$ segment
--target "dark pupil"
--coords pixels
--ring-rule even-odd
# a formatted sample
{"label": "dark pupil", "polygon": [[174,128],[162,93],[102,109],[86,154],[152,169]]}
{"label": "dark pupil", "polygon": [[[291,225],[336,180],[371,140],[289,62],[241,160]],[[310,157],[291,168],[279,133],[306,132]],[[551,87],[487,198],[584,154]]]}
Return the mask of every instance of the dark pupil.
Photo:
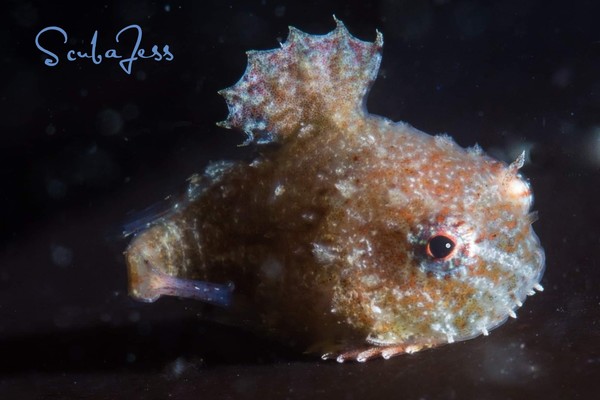
{"label": "dark pupil", "polygon": [[439,235],[434,237],[430,239],[428,246],[429,246],[429,250],[431,254],[434,258],[444,258],[448,256],[453,250],[456,244],[450,239],[448,237]]}

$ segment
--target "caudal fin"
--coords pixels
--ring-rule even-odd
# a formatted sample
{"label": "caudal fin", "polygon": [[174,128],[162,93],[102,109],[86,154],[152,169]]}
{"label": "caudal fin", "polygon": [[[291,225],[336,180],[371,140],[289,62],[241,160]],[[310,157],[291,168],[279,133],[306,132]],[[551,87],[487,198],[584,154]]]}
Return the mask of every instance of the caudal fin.
{"label": "caudal fin", "polygon": [[231,306],[234,287],[232,283],[218,283],[202,281],[191,277],[198,274],[199,261],[201,254],[200,244],[193,233],[188,238],[185,234],[190,232],[189,226],[182,228],[172,221],[164,220],[153,225],[136,236],[128,247],[125,253],[127,263],[129,283],[128,288],[130,296],[138,300],[148,302],[156,301],[160,296],[176,296],[195,299],[223,307]]}
{"label": "caudal fin", "polygon": [[315,130],[325,134],[332,127],[343,128],[344,124],[349,124],[365,114],[365,98],[370,87],[377,75],[381,59],[382,35],[378,31],[375,42],[365,42],[352,37],[341,21],[335,19],[337,27],[327,35],[309,35],[293,27],[289,27],[289,36],[279,49],[248,52],[248,66],[242,78],[234,85],[219,92],[226,100],[229,110],[228,118],[217,125],[244,130],[248,137],[247,143],[254,141],[261,143],[280,141]]}

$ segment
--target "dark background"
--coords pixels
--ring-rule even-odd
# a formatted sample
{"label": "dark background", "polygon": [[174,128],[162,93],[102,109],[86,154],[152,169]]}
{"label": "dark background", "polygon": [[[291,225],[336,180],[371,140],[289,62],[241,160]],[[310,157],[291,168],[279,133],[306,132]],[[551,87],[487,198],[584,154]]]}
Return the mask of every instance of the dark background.
{"label": "dark background", "polygon": [[[313,1],[292,3],[267,0],[242,2],[195,2],[111,1],[75,6],[49,2],[5,2],[0,28],[0,398],[26,398],[304,398],[503,399],[594,398],[600,395],[600,237],[600,32],[597,22],[600,12],[594,1],[559,2],[536,0],[489,2],[443,0],[358,2]],[[540,219],[534,226],[546,250],[547,270],[542,283],[547,290],[529,299],[518,315],[491,335],[391,360],[339,365],[305,357],[241,330],[224,327],[199,317],[207,311],[198,303],[170,298],[151,304],[134,303],[126,294],[126,272],[122,253],[129,240],[121,238],[121,227],[150,205],[159,210],[165,197],[181,191],[188,176],[203,169],[209,160],[252,158],[253,147],[238,147],[245,136],[214,126],[228,114],[225,102],[215,92],[236,82],[246,68],[245,50],[275,48],[286,37],[288,24],[319,35],[334,29],[333,14],[344,21],[351,32],[363,40],[373,40],[377,28],[385,38],[382,67],[367,104],[371,112],[407,122],[429,133],[447,132],[463,147],[479,143],[485,150],[508,162],[523,148],[531,152],[523,173],[531,179]],[[136,61],[129,76],[112,59],[95,66],[90,60],[64,61],[67,49],[88,50],[93,31],[98,29],[98,49],[128,49],[133,42],[115,43],[114,34],[133,22],[143,28],[142,47],[169,44],[175,57],[172,62]],[[50,25],[60,25],[70,36],[66,45],[57,33],[45,34],[43,42],[62,56],[58,67],[45,67],[43,55],[33,43],[37,32]]]}

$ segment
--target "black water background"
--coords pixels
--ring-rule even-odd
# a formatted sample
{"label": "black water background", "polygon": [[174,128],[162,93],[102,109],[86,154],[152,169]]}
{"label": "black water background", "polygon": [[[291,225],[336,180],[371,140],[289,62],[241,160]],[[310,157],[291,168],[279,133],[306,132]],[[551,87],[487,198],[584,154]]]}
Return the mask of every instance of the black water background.
{"label": "black water background", "polygon": [[[449,1],[313,2],[106,2],[69,6],[55,2],[8,2],[3,8],[0,41],[0,314],[0,396],[4,398],[218,398],[482,398],[593,398],[600,394],[600,303],[598,261],[600,211],[600,36],[596,21],[600,10],[593,2],[511,1],[499,2]],[[516,321],[510,321],[489,336],[393,360],[341,365],[316,361],[247,333],[198,319],[202,305],[170,298],[148,306],[127,298],[125,268],[121,253],[127,242],[119,237],[121,225],[138,212],[183,189],[185,179],[214,159],[251,159],[253,147],[237,147],[244,136],[214,126],[228,111],[216,91],[237,81],[246,66],[245,50],[274,48],[286,37],[288,24],[312,33],[325,33],[334,28],[333,13],[359,38],[372,41],[378,28],[385,36],[382,72],[369,97],[369,111],[408,123],[429,133],[447,132],[463,147],[478,143],[486,150],[507,160],[523,147],[531,147],[531,160],[523,171],[531,179],[541,220],[534,224],[547,253],[546,291],[528,300]],[[170,44],[176,58],[171,62],[137,62],[130,77],[113,61],[94,65],[88,60],[48,68],[34,43],[35,35],[45,26],[60,25],[74,42],[63,45],[58,35],[48,41],[56,48],[85,50],[95,29],[99,31],[99,47],[113,47],[115,32],[134,22],[143,27],[143,44]]]}

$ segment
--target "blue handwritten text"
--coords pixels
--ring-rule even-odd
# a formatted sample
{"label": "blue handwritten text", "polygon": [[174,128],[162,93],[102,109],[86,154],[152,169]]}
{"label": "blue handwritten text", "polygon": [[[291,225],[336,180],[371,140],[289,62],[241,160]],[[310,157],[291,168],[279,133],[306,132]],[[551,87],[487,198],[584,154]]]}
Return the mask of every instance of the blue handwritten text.
{"label": "blue handwritten text", "polygon": [[[140,48],[143,34],[140,26],[133,24],[122,29],[116,34],[115,41],[120,44],[126,31],[131,31],[135,32],[135,43],[131,49],[125,54],[119,53],[118,49],[112,48],[100,53],[97,45],[98,33],[97,29],[94,33],[90,42],[91,48],[90,52],[77,51],[73,49],[66,51],[66,58],[69,62],[87,58],[92,60],[93,64],[99,64],[105,59],[118,59],[120,67],[128,74],[131,74],[133,63],[140,59],[151,59],[155,61],[172,61],[174,56],[170,49],[168,44],[159,49],[159,45],[153,45],[150,52],[147,53],[144,48]],[[40,38],[48,32],[54,31],[61,34],[66,45],[68,38],[67,31],[57,26],[50,26],[43,29],[36,35],[35,42],[38,49],[48,57],[44,60],[44,64],[50,67],[54,67],[58,65],[61,59],[56,53],[47,49],[40,44]]]}

